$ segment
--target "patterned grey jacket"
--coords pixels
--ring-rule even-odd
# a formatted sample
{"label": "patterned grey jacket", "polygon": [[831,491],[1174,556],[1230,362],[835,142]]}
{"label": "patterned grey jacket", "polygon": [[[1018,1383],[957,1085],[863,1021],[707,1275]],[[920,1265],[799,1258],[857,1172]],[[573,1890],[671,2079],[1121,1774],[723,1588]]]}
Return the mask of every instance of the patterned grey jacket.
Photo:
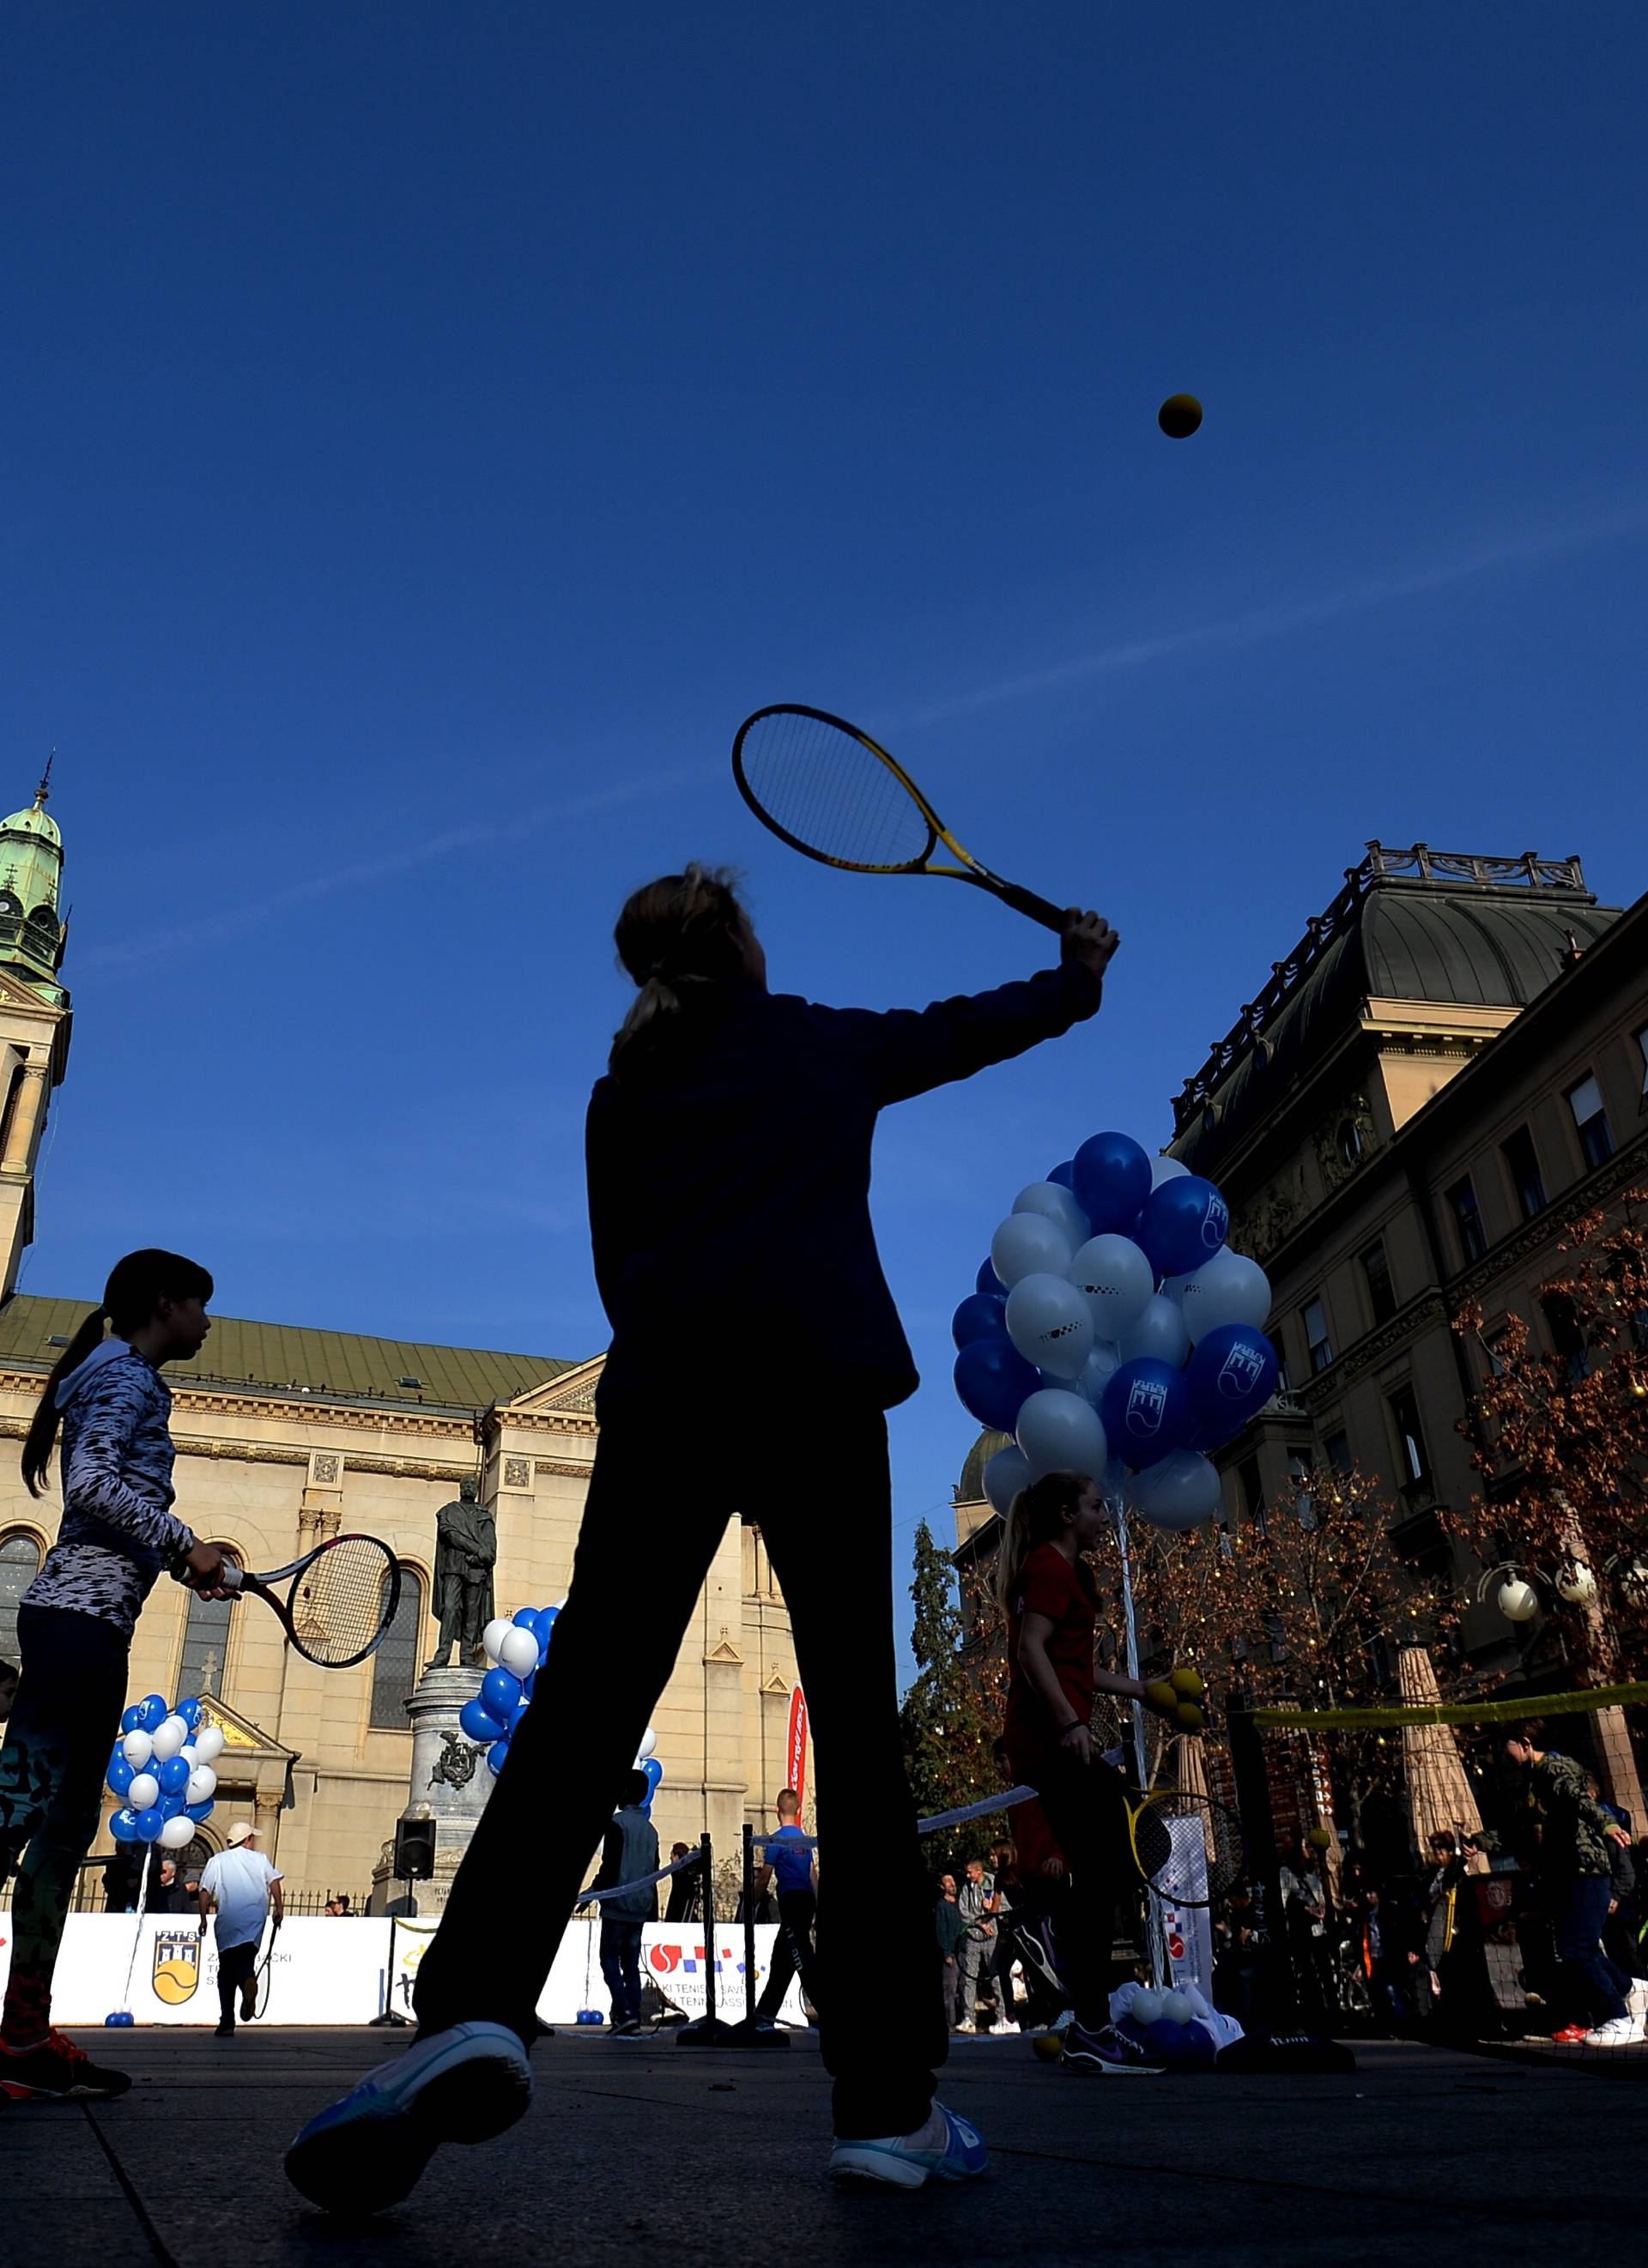
{"label": "patterned grey jacket", "polygon": [[123,1339],[110,1337],[60,1383],[55,1399],[63,1414],[61,1462],[63,1508],[59,1536],[21,1603],[94,1616],[130,1634],[146,1594],[163,1567],[174,1565],[195,1543],[194,1533],[172,1513],[174,1449],[169,1430],[172,1395],[154,1367]]}

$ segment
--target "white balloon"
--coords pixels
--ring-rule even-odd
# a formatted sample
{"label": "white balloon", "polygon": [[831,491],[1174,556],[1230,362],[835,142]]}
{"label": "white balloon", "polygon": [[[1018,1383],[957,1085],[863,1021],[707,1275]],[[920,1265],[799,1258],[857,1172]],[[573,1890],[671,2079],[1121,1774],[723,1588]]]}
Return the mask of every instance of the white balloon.
{"label": "white balloon", "polygon": [[1038,1212],[1013,1213],[999,1226],[991,1241],[991,1259],[999,1279],[1009,1292],[1025,1276],[1042,1271],[1065,1276],[1070,1266],[1073,1248],[1069,1240],[1058,1225]]}
{"label": "white balloon", "polygon": [[1171,1532],[1184,1532],[1206,1521],[1220,1506],[1222,1492],[1218,1473],[1203,1454],[1181,1448],[1131,1477],[1127,1484],[1128,1500],[1135,1511],[1153,1526]]}
{"label": "white balloon", "polygon": [[1101,1403],[1104,1390],[1110,1377],[1120,1365],[1120,1358],[1116,1347],[1108,1341],[1096,1340],[1079,1378],[1075,1381],[1075,1388],[1097,1409]]}
{"label": "white balloon", "polygon": [[1155,1292],[1155,1279],[1150,1263],[1137,1244],[1130,1239],[1109,1233],[1092,1238],[1075,1256],[1067,1268],[1068,1279],[1087,1298],[1097,1338],[1114,1342],[1136,1320]]}
{"label": "white balloon", "polygon": [[129,1788],[125,1800],[129,1809],[139,1813],[158,1804],[160,1793],[158,1778],[151,1772],[144,1771],[135,1776]]}
{"label": "white balloon", "polygon": [[209,1764],[214,1763],[225,1747],[225,1735],[218,1727],[207,1725],[201,1727],[197,1732],[193,1743],[197,1764]]}
{"label": "white balloon", "polygon": [[1186,2023],[1193,2020],[1199,2012],[1189,1992],[1178,1989],[1170,1989],[1164,1992],[1162,2014],[1164,2018],[1176,2022]]}
{"label": "white balloon", "polygon": [[501,1640],[499,1650],[499,1660],[503,1668],[522,1681],[537,1668],[539,1658],[539,1642],[536,1632],[519,1625],[512,1625]]}
{"label": "white balloon", "polygon": [[[1538,1610],[1538,1598],[1532,1587],[1519,1579],[1511,1579],[1502,1585],[1497,1595],[1497,1605],[1506,1618],[1515,1623],[1522,1623],[1532,1619]],[[128,1802],[133,1801],[129,1793]]]}
{"label": "white balloon", "polygon": [[1272,1297],[1269,1280],[1258,1263],[1226,1247],[1198,1270],[1166,1279],[1162,1291],[1179,1305],[1194,1345],[1209,1331],[1232,1322],[1262,1329],[1270,1311]]}
{"label": "white balloon", "polygon": [[140,1772],[150,1762],[153,1755],[153,1744],[151,1737],[146,1731],[137,1730],[125,1735],[122,1743],[122,1750],[126,1761]]}
{"label": "white balloon", "polygon": [[184,1719],[175,1715],[168,1715],[153,1734],[153,1758],[164,1762],[179,1754],[188,1737],[189,1729]]}
{"label": "white balloon", "polygon": [[192,1738],[180,1749],[179,1754],[193,1771],[198,1760],[197,1751]]}
{"label": "white balloon", "polygon": [[1162,1154],[1152,1160],[1152,1190],[1159,1187],[1166,1181],[1187,1174],[1190,1170],[1183,1163],[1169,1155]]}
{"label": "white balloon", "polygon": [[210,1764],[196,1764],[192,1771],[187,1786],[185,1800],[190,1807],[210,1800],[215,1794],[218,1784],[218,1776]]}
{"label": "white balloon", "polygon": [[1165,1993],[1154,1988],[1140,1987],[1134,1994],[1129,2014],[1132,2021],[1141,2028],[1147,2028],[1162,2015]]}
{"label": "white balloon", "polygon": [[653,1756],[656,1746],[656,1734],[654,1727],[647,1726],[637,1753],[636,1768],[643,1762]]}
{"label": "white balloon", "polygon": [[1014,1498],[1033,1479],[1031,1469],[1023,1452],[1016,1445],[1010,1444],[997,1452],[987,1462],[983,1472],[983,1484],[986,1496],[994,1509],[1005,1520]]}
{"label": "white balloon", "polygon": [[503,1641],[512,1629],[518,1627],[506,1617],[494,1617],[486,1624],[482,1634],[483,1647],[489,1660],[496,1665],[501,1659],[501,1648]]}
{"label": "white balloon", "polygon": [[1088,1403],[1073,1391],[1045,1388],[1025,1398],[1017,1418],[1017,1444],[1030,1464],[1032,1478],[1051,1471],[1072,1471],[1096,1477],[1102,1475],[1109,1455],[1102,1420]]}
{"label": "white balloon", "polygon": [[183,1849],[196,1838],[196,1824],[181,1814],[165,1822],[158,1840],[163,1850],[174,1851]]}
{"label": "white balloon", "polygon": [[1122,1363],[1145,1357],[1160,1360],[1175,1368],[1182,1367],[1190,1352],[1190,1337],[1181,1309],[1172,1300],[1157,1292],[1147,1302],[1142,1313],[1121,1336],[1117,1349]]}
{"label": "white balloon", "polygon": [[1061,1230],[1074,1252],[1091,1236],[1091,1226],[1087,1216],[1070,1189],[1059,1183],[1042,1182],[1030,1184],[1016,1197],[1012,1210],[1014,1214],[1038,1213],[1053,1222]]}
{"label": "white balloon", "polygon": [[1086,1299],[1061,1273],[1038,1272],[1020,1278],[1009,1295],[1005,1317],[1009,1336],[1020,1353],[1040,1368],[1059,1379],[1074,1379],[1083,1371],[1094,1340],[1092,1318]]}

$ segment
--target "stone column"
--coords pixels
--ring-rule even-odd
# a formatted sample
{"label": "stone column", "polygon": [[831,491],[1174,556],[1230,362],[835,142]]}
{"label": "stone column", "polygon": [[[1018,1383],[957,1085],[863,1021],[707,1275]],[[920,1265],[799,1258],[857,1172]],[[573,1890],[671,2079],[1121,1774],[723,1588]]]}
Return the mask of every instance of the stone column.
{"label": "stone column", "polygon": [[433,1918],[444,1911],[451,1883],[491,1788],[493,1777],[486,1762],[487,1745],[472,1743],[460,1728],[459,1717],[465,1704],[479,1691],[484,1672],[477,1667],[426,1668],[406,1706],[415,1738],[407,1808],[433,1819],[436,1828],[434,1873],[432,1880],[412,1885],[420,1918]]}
{"label": "stone column", "polygon": [[43,1063],[26,1063],[23,1067],[21,1080],[0,1164],[0,1172],[22,1174],[29,1170],[35,1142],[43,1116],[49,1079],[49,1064]]}

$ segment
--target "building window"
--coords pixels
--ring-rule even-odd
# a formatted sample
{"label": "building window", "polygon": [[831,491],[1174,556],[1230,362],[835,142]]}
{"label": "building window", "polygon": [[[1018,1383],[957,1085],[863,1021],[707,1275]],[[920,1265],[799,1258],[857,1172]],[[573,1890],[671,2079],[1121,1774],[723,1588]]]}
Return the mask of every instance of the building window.
{"label": "building window", "polygon": [[1348,1118],[1341,1122],[1337,1132],[1337,1143],[1341,1161],[1348,1167],[1355,1167],[1363,1156],[1364,1144],[1362,1130],[1355,1120]]}
{"label": "building window", "polygon": [[1343,1430],[1338,1430],[1327,1437],[1324,1443],[1324,1452],[1329,1467],[1336,1472],[1347,1474],[1352,1470],[1352,1462],[1348,1435]]}
{"label": "building window", "polygon": [[1312,1373],[1316,1374],[1327,1367],[1334,1359],[1323,1302],[1319,1297],[1308,1301],[1302,1312]]}
{"label": "building window", "polygon": [[1429,1470],[1416,1399],[1411,1388],[1406,1386],[1389,1397],[1388,1405],[1397,1440],[1400,1469],[1403,1484],[1421,1484],[1429,1478]]}
{"label": "building window", "polygon": [[1375,1327],[1386,1321],[1395,1313],[1398,1303],[1394,1293],[1387,1256],[1382,1240],[1377,1240],[1359,1255]]}
{"label": "building window", "polygon": [[370,1722],[374,1728],[409,1729],[405,1706],[418,1683],[425,1611],[423,1580],[413,1568],[403,1565],[400,1597],[390,1628],[373,1657],[373,1683]]}
{"label": "building window", "polygon": [[1637,1030],[1635,1035],[1637,1044],[1643,1060],[1643,1073],[1641,1091],[1644,1108],[1648,1108],[1648,1025]]}
{"label": "building window", "polygon": [[1568,1092],[1567,1099],[1573,1116],[1581,1149],[1588,1167],[1598,1167],[1613,1154],[1615,1145],[1595,1075],[1588,1075]]}
{"label": "building window", "polygon": [[1506,1365],[1504,1351],[1505,1327],[1502,1325],[1498,1329],[1483,1336],[1482,1343],[1490,1377],[1499,1377],[1504,1373]]}
{"label": "building window", "polygon": [[1446,1201],[1452,1213],[1460,1245],[1464,1263],[1467,1265],[1482,1257],[1487,1248],[1487,1240],[1472,1180],[1467,1174],[1452,1185],[1445,1193]]}
{"label": "building window", "polygon": [[42,1556],[40,1542],[27,1531],[13,1530],[0,1539],[0,1660],[18,1665],[17,1616],[22,1596],[39,1572]]}
{"label": "building window", "polygon": [[1577,1383],[1588,1374],[1591,1367],[1591,1357],[1572,1299],[1563,1292],[1551,1292],[1542,1295],[1541,1304],[1550,1336],[1553,1348],[1570,1382]]}
{"label": "building window", "polygon": [[[176,1689],[181,1697],[220,1697],[223,1693],[228,1641],[233,1608],[231,1600],[215,1601],[190,1593]],[[239,1555],[222,1546],[225,1557],[239,1563]]]}
{"label": "building window", "polygon": [[1238,1478],[1244,1516],[1254,1524],[1261,1536],[1267,1535],[1267,1513],[1259,1462],[1256,1456],[1248,1456],[1238,1466]]}
{"label": "building window", "polygon": [[1531,1220],[1544,1210],[1548,1201],[1537,1156],[1529,1130],[1525,1126],[1517,1130],[1501,1147],[1523,1219]]}

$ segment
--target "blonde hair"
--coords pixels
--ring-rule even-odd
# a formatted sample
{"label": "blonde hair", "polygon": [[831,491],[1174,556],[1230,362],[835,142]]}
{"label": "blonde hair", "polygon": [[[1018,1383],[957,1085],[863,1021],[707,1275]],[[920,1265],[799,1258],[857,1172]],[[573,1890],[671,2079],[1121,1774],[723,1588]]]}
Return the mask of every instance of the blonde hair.
{"label": "blonde hair", "polygon": [[692,989],[735,976],[743,963],[734,936],[744,917],[730,872],[691,862],[681,873],[664,876],[635,891],[624,903],[614,932],[619,962],[639,987],[639,993],[612,1043],[608,1069],[617,1072],[624,1051],[643,1042],[650,1046],[683,1011],[684,998]]}
{"label": "blonde hair", "polygon": [[1045,1474],[1015,1496],[1009,1508],[994,1565],[994,1591],[997,1604],[1004,1616],[1010,1613],[1024,1562],[1034,1549],[1057,1536],[1067,1513],[1074,1513],[1083,1491],[1091,1484],[1089,1475],[1070,1471],[1057,1471]]}

